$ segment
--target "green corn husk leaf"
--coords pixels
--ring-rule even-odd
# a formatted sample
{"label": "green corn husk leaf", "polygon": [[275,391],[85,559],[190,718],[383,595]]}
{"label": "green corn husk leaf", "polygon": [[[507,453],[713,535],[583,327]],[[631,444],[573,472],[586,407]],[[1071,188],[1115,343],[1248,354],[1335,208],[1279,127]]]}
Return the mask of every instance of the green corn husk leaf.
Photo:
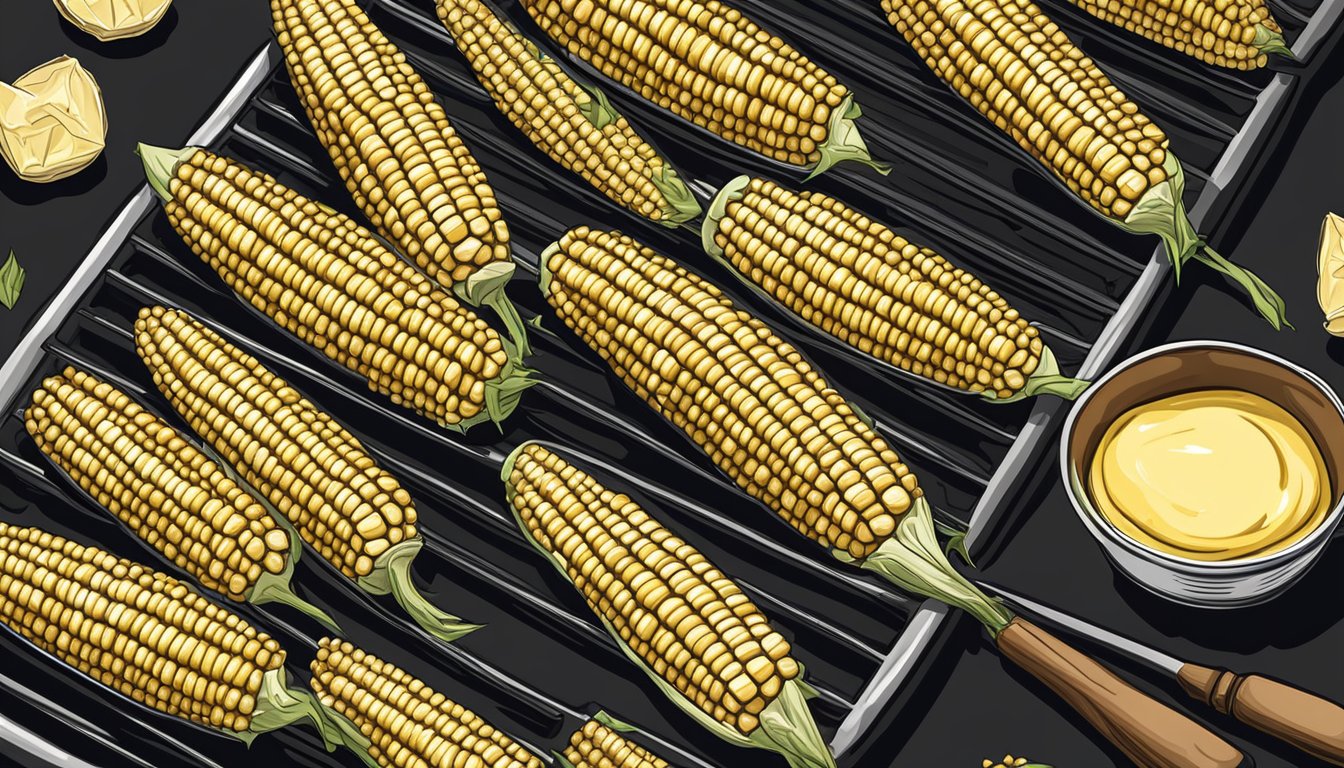
{"label": "green corn husk leaf", "polygon": [[548,265],[550,258],[561,251],[561,245],[560,241],[555,241],[543,250],[539,257],[538,287],[543,297],[549,298],[552,275]]}
{"label": "green corn husk leaf", "polygon": [[1066,376],[1062,374],[1055,355],[1049,347],[1044,347],[1037,367],[1020,390],[1005,398],[998,397],[994,392],[980,392],[981,396],[993,402],[1003,404],[1017,402],[1028,398],[1051,394],[1066,400],[1074,400],[1079,396],[1091,385],[1090,381]]}
{"label": "green corn husk leaf", "polygon": [[172,196],[168,187],[179,166],[199,150],[199,147],[186,147],[176,150],[139,143],[135,151],[142,161],[148,182],[153,190],[164,201],[172,200]]}
{"label": "green corn husk leaf", "polygon": [[849,406],[862,423],[870,429],[876,430],[876,422],[856,403],[852,402],[848,402]]}
{"label": "green corn husk leaf", "polygon": [[[728,267],[735,275],[741,273],[727,261],[725,251],[714,240],[720,224],[727,214],[727,208],[730,203],[741,201],[752,179],[750,175],[740,175],[730,180],[722,187],[711,201],[701,228],[701,237],[702,247],[706,254]],[[749,285],[756,286],[754,282],[746,281]],[[762,295],[768,295],[761,291]]]}
{"label": "green corn husk leaf", "polygon": [[[749,736],[713,719],[664,679],[626,644],[615,627],[601,615],[594,614],[627,658],[646,674],[657,688],[676,706],[709,732],[728,743],[745,748],[758,748],[779,753],[794,768],[835,768],[834,760],[806,704],[811,687],[802,683],[802,674],[784,684],[779,695],[758,715],[760,725]],[[562,562],[534,539],[512,502],[515,494],[510,478],[517,458],[533,440],[520,445],[508,456],[501,470],[507,505],[525,539],[569,582],[570,578]]]}
{"label": "green corn husk leaf", "polygon": [[236,738],[250,746],[257,736],[276,730],[306,719],[311,723],[322,739],[327,752],[334,751],[336,747],[346,745],[348,741],[330,717],[330,712],[308,690],[289,687],[286,670],[282,667],[265,671],[256,699],[255,709],[248,729],[240,732],[221,729],[215,729]]}
{"label": "green corn husk leaf", "polygon": [[868,166],[884,176],[890,174],[891,166],[873,159],[855,121],[862,116],[862,110],[855,101],[853,94],[849,94],[832,113],[829,121],[826,140],[817,147],[821,156],[817,163],[810,168],[806,180],[810,180],[830,169],[841,162],[852,161]]}
{"label": "green corn husk leaf", "polygon": [[454,284],[451,289],[456,296],[473,307],[489,306],[500,317],[517,350],[518,360],[526,359],[532,354],[527,335],[526,325],[505,290],[517,268],[512,261],[502,262],[496,261],[481,267],[465,279]]}
{"label": "green corn husk leaf", "polygon": [[620,118],[620,114],[610,102],[604,91],[596,86],[585,83],[579,83],[580,90],[590,97],[584,101],[575,100],[581,114],[596,128],[601,129],[616,122]]}
{"label": "green corn husk leaf", "polygon": [[269,499],[243,477],[230,462],[226,461],[206,441],[198,442],[185,435],[181,435],[184,440],[201,450],[229,479],[259,502],[280,528],[286,532],[290,542],[290,549],[284,570],[279,574],[262,573],[246,597],[249,603],[259,606],[274,603],[292,607],[339,635],[344,635],[343,631],[330,615],[316,606],[300,598],[293,590],[292,579],[295,567],[302,554],[302,538],[290,521],[271,503]]}
{"label": "green corn husk leaf", "polygon": [[950,559],[953,554],[957,554],[965,562],[973,568],[976,567],[970,555],[966,542],[967,532],[941,522],[935,519],[934,524],[937,535],[945,537],[947,541],[943,549],[944,555]]}
{"label": "green corn husk leaf", "polygon": [[1242,288],[1251,299],[1258,312],[1277,330],[1289,324],[1286,319],[1286,306],[1282,298],[1266,283],[1251,271],[1230,262],[1213,250],[1195,231],[1183,204],[1185,184],[1183,167],[1174,154],[1168,149],[1164,166],[1168,179],[1146,191],[1125,220],[1104,217],[1132,234],[1156,234],[1161,238],[1173,268],[1175,279],[1179,285],[1183,265],[1192,258],[1205,264],[1227,277]]}
{"label": "green corn husk leaf", "polygon": [[559,768],[576,768],[571,761],[568,760],[562,752],[554,750],[551,752],[555,765]]}
{"label": "green corn husk leaf", "polygon": [[1296,61],[1296,56],[1288,45],[1281,32],[1274,31],[1262,24],[1257,24],[1255,36],[1252,44],[1262,53],[1272,55],[1281,55]]}
{"label": "green corn husk leaf", "polygon": [[485,384],[485,408],[479,413],[456,424],[440,424],[446,428],[464,434],[472,428],[482,423],[492,423],[502,432],[502,422],[512,414],[520,403],[524,392],[539,383],[535,370],[521,364],[514,346],[507,339],[503,343],[509,359],[499,375]]}
{"label": "green corn husk leaf", "polygon": [[878,574],[902,589],[962,609],[976,618],[996,637],[1013,620],[1013,614],[1000,602],[986,595],[957,572],[950,563],[938,541],[931,509],[926,499],[921,496],[899,520],[894,535],[881,545],[877,551],[860,561],[841,550],[832,550],[833,557]]}
{"label": "green corn husk leaf", "polygon": [[[777,303],[777,299],[741,272],[727,257],[715,240],[715,235],[730,203],[740,201],[751,180],[751,176],[743,175],[734,178],[724,185],[712,200],[701,229],[702,247],[706,254],[716,261],[737,278],[741,283],[762,298]],[[1053,395],[1069,400],[1075,399],[1089,386],[1091,382],[1062,375],[1052,351],[1045,347],[1037,368],[1022,389],[1007,398],[998,398],[994,392],[981,392],[981,396],[1000,403],[1009,403],[1041,395]]]}
{"label": "green corn husk leaf", "polygon": [[592,717],[593,720],[615,732],[625,734],[635,734],[641,731],[635,726],[620,720],[611,715],[604,710],[601,710]]}
{"label": "green corn husk leaf", "polygon": [[484,626],[465,622],[460,618],[442,611],[430,603],[419,591],[415,585],[410,570],[412,562],[424,546],[423,537],[417,536],[393,545],[376,560],[371,573],[356,580],[356,584],[367,593],[375,595],[391,595],[421,629],[446,642],[452,642]]}

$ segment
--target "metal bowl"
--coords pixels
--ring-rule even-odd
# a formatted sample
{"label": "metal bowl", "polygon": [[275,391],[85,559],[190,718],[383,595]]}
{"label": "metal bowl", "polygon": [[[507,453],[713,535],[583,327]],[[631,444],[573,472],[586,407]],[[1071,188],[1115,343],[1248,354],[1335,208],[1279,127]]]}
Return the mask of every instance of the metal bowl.
{"label": "metal bowl", "polygon": [[[1066,421],[1060,450],[1061,471],[1076,513],[1118,569],[1147,590],[1185,605],[1212,608],[1235,608],[1263,603],[1282,593],[1305,574],[1324,551],[1344,512],[1344,405],[1325,382],[1300,366],[1253,348],[1226,342],[1188,340],[1154,348],[1120,363],[1093,384],[1075,404]],[[1106,429],[1132,407],[1183,392],[1215,388],[1244,390],[1272,401],[1300,420],[1322,453],[1334,499],[1327,517],[1308,535],[1284,549],[1263,555],[1224,561],[1200,561],[1156,550],[1124,534],[1096,510],[1084,479]]]}

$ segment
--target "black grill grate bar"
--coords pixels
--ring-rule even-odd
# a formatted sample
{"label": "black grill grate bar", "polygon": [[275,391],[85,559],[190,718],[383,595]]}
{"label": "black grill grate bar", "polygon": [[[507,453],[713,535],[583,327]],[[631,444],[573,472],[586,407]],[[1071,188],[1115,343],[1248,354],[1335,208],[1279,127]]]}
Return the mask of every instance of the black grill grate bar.
{"label": "black grill grate bar", "polygon": [[281,164],[289,170],[302,177],[315,186],[321,186],[324,181],[323,173],[307,161],[266,138],[259,135],[239,124],[235,123],[230,130],[239,140],[264,153]]}
{"label": "black grill grate bar", "polygon": [[1278,2],[1275,0],[1270,0],[1268,4],[1276,18],[1282,19],[1284,17],[1292,19],[1295,24],[1299,26],[1304,26],[1312,20],[1312,15],[1299,9],[1288,2]]}
{"label": "black grill grate bar", "polygon": [[44,346],[44,350],[50,354],[67,362],[77,368],[92,372],[97,371],[103,371],[100,376],[110,383],[114,384],[141,398],[149,394],[144,388],[115,372],[107,371],[91,361],[82,353],[54,340],[49,340]]}

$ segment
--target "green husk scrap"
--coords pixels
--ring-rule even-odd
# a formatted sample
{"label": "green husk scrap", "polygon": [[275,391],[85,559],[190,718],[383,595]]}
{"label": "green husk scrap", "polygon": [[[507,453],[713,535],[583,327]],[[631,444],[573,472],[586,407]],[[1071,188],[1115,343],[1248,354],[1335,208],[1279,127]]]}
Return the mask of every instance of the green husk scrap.
{"label": "green husk scrap", "polygon": [[446,428],[461,433],[465,433],[476,425],[489,422],[494,424],[502,431],[502,422],[514,412],[521,401],[522,393],[539,383],[534,370],[521,364],[515,347],[507,340],[503,341],[508,357],[508,361],[497,377],[485,383],[485,408],[480,412],[455,424],[442,424]]}
{"label": "green husk scrap", "polygon": [[[760,724],[749,736],[712,718],[664,679],[626,644],[614,626],[601,615],[594,614],[627,658],[646,674],[657,688],[676,706],[712,734],[729,743],[743,748],[758,748],[779,753],[794,768],[836,768],[828,746],[821,736],[806,702],[815,692],[802,681],[802,675],[785,683],[779,694],[758,716]],[[562,562],[533,538],[512,501],[516,492],[510,479],[517,458],[532,442],[526,442],[517,447],[504,462],[501,472],[508,507],[524,537],[568,582],[570,578]]]}
{"label": "green husk scrap", "polygon": [[826,140],[817,147],[821,157],[811,169],[805,180],[810,180],[845,161],[857,162],[872,168],[882,175],[888,175],[892,169],[889,164],[873,160],[865,141],[860,134],[856,121],[863,114],[860,106],[855,102],[853,94],[849,94],[832,113],[829,121]]}
{"label": "green husk scrap", "polygon": [[1282,55],[1294,60],[1296,56],[1288,45],[1281,32],[1270,29],[1263,24],[1258,24],[1253,42],[1254,46],[1262,53],[1272,55]]}
{"label": "green husk scrap", "polygon": [[13,251],[11,250],[6,261],[0,268],[0,304],[7,309],[13,309],[19,298],[26,278],[26,272],[19,263]]}
{"label": "green husk scrap", "polygon": [[916,499],[911,509],[900,517],[894,535],[885,541],[875,552],[859,562],[842,550],[832,550],[834,558],[880,575],[901,589],[960,608],[975,617],[996,637],[1015,617],[1001,602],[986,595],[957,572],[938,543],[931,508],[923,496]]}
{"label": "green husk scrap", "polygon": [[557,254],[561,251],[561,245],[560,241],[556,241],[543,250],[539,257],[539,264],[538,287],[541,293],[545,297],[549,297],[552,275],[548,265],[550,258]]}
{"label": "green husk scrap", "polygon": [[1277,330],[1289,324],[1286,319],[1286,306],[1282,298],[1266,283],[1251,271],[1230,262],[1215,251],[1195,231],[1183,204],[1185,184],[1183,167],[1174,154],[1168,149],[1164,166],[1168,177],[1166,181],[1149,189],[1123,221],[1107,217],[1109,221],[1132,233],[1157,235],[1162,239],[1178,285],[1183,265],[1192,258],[1212,268],[1237,284],[1248,294],[1259,313]]}
{"label": "green husk scrap", "polygon": [[[715,236],[721,222],[727,215],[727,208],[731,203],[740,201],[751,181],[751,176],[743,175],[728,181],[712,200],[701,229],[702,247],[706,254],[720,264],[732,274],[745,286],[766,300],[776,302],[776,298],[742,272],[728,259],[724,250],[716,243]],[[1037,368],[1021,390],[1006,398],[1000,398],[993,392],[980,392],[981,396],[1000,403],[1009,403],[1040,395],[1053,395],[1069,400],[1075,399],[1089,386],[1091,382],[1062,375],[1055,357],[1049,348],[1045,348]]]}
{"label": "green husk scrap", "polygon": [[602,725],[615,732],[625,734],[636,734],[641,731],[635,726],[620,720],[611,715],[604,710],[595,714],[592,719]]}
{"label": "green husk scrap", "polygon": [[577,98],[576,103],[582,115],[596,128],[600,130],[616,122],[620,118],[620,114],[611,104],[604,91],[596,86],[584,83],[578,83],[581,92],[588,95],[587,99]]}
{"label": "green husk scrap", "polygon": [[364,765],[370,768],[383,768],[373,756],[371,749],[372,745],[370,741],[352,721],[333,709],[319,703],[321,710],[327,717],[333,728],[333,733],[337,738],[338,743],[356,755]]}
{"label": "green husk scrap", "polygon": [[415,585],[410,571],[411,563],[424,546],[423,537],[417,536],[394,545],[376,559],[373,572],[356,580],[356,584],[365,592],[375,595],[391,594],[396,601],[423,630],[445,642],[452,642],[484,626],[466,622],[433,606],[419,591]]}

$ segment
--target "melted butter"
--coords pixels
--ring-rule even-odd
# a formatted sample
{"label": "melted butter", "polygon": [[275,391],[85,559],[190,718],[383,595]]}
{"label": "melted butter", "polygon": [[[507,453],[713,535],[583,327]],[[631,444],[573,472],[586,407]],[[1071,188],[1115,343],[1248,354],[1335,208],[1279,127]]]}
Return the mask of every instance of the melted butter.
{"label": "melted butter", "polygon": [[1220,561],[1268,554],[1285,548],[1309,534],[1328,515],[1331,499],[1328,477],[1320,451],[1302,424],[1284,409],[1260,396],[1237,390],[1204,390],[1171,396],[1136,407],[1122,415],[1105,433],[1090,468],[1090,491],[1098,511],[1126,536],[1160,551],[1199,560]]}

